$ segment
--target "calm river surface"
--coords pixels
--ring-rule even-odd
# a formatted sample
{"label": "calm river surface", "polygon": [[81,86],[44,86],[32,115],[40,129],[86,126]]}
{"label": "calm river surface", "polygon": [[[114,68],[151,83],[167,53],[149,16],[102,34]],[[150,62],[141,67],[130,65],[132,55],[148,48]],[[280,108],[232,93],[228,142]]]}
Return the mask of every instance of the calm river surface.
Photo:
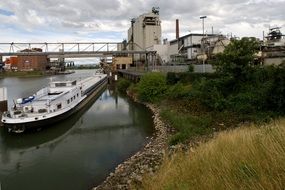
{"label": "calm river surface", "polygon": [[[102,182],[109,173],[120,163],[142,148],[153,131],[153,125],[150,111],[143,106],[130,101],[128,98],[120,96],[115,90],[108,88],[96,99],[85,108],[68,119],[60,123],[44,129],[38,132],[22,134],[10,134],[1,128],[0,131],[0,178],[1,190],[46,190],[57,189],[80,190],[89,189],[93,186]],[[94,72],[93,71],[78,71],[71,75],[51,77],[29,78],[10,78],[0,79],[0,87],[6,86],[8,90],[9,104],[11,107],[13,99],[29,96],[41,88],[46,86],[50,80],[60,80],[84,78]]]}

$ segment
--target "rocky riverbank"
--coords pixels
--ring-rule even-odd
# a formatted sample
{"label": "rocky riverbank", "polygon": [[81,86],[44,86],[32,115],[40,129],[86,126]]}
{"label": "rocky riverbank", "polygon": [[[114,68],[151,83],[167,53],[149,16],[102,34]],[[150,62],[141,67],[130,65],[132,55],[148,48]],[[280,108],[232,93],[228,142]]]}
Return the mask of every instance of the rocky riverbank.
{"label": "rocky riverbank", "polygon": [[95,190],[101,190],[106,189],[110,190],[115,189],[133,189],[142,182],[142,176],[146,173],[152,173],[156,171],[160,166],[164,156],[168,147],[167,142],[168,135],[170,130],[162,121],[159,115],[159,109],[155,105],[151,104],[145,104],[153,113],[153,119],[155,127],[155,135],[151,138],[149,142],[143,149],[121,164],[117,166],[114,172],[110,174],[102,184],[92,189]]}

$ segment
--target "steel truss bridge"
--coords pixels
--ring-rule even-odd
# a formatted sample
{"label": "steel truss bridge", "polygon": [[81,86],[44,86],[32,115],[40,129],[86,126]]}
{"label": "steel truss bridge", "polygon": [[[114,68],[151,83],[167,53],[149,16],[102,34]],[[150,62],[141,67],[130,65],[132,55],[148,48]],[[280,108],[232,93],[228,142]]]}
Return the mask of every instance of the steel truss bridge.
{"label": "steel truss bridge", "polygon": [[154,57],[156,57],[156,51],[148,51],[144,50],[135,43],[130,43],[106,42],[78,42],[56,43],[45,43],[47,42],[41,43],[17,43],[11,42],[13,43],[0,43],[0,58],[4,56],[22,56],[26,55],[30,56],[37,55],[45,55],[49,58],[75,58],[98,57],[102,58],[107,57],[120,56],[145,55],[147,60],[155,60]]}

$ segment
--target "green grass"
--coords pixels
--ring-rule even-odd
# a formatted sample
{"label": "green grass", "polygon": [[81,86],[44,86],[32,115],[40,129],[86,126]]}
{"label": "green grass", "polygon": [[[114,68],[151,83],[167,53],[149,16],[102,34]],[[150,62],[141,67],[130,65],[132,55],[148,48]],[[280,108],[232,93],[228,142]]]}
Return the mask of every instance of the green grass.
{"label": "green grass", "polygon": [[195,137],[203,135],[210,134],[213,130],[211,126],[213,122],[212,118],[208,115],[200,116],[195,116],[185,113],[180,113],[174,110],[166,109],[165,109],[161,111],[161,117],[169,124],[177,130],[177,133],[173,135],[170,139],[170,143],[171,145],[179,143],[183,143],[192,137]]}
{"label": "green grass", "polygon": [[212,189],[230,190],[239,189],[251,189],[255,190],[264,189],[268,190],[273,189],[279,190],[284,189],[285,185],[285,119],[261,127],[257,126],[243,127],[230,131],[220,133],[217,138],[213,139],[207,143],[201,144],[197,149],[191,149],[186,153],[180,152],[176,154],[171,158],[166,157],[159,171],[153,176],[145,176],[143,182],[142,188],[151,190],[193,189],[205,190]]}

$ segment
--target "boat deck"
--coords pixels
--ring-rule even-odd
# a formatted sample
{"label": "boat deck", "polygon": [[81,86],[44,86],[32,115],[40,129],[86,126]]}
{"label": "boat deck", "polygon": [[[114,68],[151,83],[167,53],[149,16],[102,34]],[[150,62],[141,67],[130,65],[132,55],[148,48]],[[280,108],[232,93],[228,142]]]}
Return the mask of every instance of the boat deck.
{"label": "boat deck", "polygon": [[79,82],[81,84],[83,93],[85,94],[89,89],[89,88],[93,87],[94,84],[98,84],[96,83],[105,77],[101,75],[96,75],[91,77],[90,77],[83,80]]}
{"label": "boat deck", "polygon": [[[52,101],[59,98],[60,97],[64,95],[69,92],[72,88],[70,87],[66,87],[59,89],[57,86],[56,90],[58,90],[51,93],[47,93],[47,94],[36,99],[35,101]],[[54,89],[50,88],[51,91]]]}

